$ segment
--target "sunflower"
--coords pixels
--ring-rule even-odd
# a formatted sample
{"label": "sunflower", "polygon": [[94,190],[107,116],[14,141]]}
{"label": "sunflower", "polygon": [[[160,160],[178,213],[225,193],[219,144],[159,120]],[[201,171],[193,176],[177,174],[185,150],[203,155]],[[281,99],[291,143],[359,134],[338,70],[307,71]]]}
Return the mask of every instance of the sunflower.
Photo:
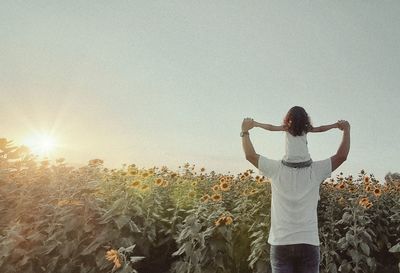
{"label": "sunflower", "polygon": [[365,208],[368,209],[372,207],[373,206],[372,202],[369,201],[367,197],[362,198],[359,202],[359,206],[360,205]]}
{"label": "sunflower", "polygon": [[228,225],[232,224],[233,220],[234,219],[230,216],[226,216],[225,219],[225,224]]}
{"label": "sunflower", "polygon": [[224,191],[228,191],[230,188],[230,183],[226,182],[221,182],[220,185],[219,184],[221,190]]}
{"label": "sunflower", "polygon": [[204,172],[205,170],[205,168],[203,166],[200,170],[200,172]]}
{"label": "sunflower", "polygon": [[260,177],[261,176],[256,176],[256,183],[261,185],[262,184],[266,182],[268,181],[266,181],[264,176]]}
{"label": "sunflower", "polygon": [[364,206],[368,203],[369,203],[369,199],[366,197],[364,197],[359,200],[359,205]]}
{"label": "sunflower", "polygon": [[211,196],[212,200],[218,202],[216,201],[221,201],[222,200],[222,196],[221,195],[216,193],[217,194],[214,194]]}
{"label": "sunflower", "polygon": [[149,188],[149,186],[147,185],[142,185],[141,190],[143,191],[147,191]]}
{"label": "sunflower", "polygon": [[246,172],[245,171],[243,175],[246,177],[247,177],[251,174],[247,171]]}
{"label": "sunflower", "polygon": [[215,222],[215,226],[225,225],[229,225],[232,224],[233,220],[231,216],[220,216]]}
{"label": "sunflower", "polygon": [[353,180],[352,176],[350,176],[347,178],[347,182],[350,184],[354,183],[353,182]]}
{"label": "sunflower", "polygon": [[365,184],[369,184],[370,180],[370,177],[369,176],[365,176],[364,178],[364,182]]}
{"label": "sunflower", "polygon": [[345,183],[341,182],[343,183],[338,184],[337,187],[339,189],[344,189],[345,187]]}
{"label": "sunflower", "polygon": [[155,180],[155,184],[158,186],[162,186],[164,182],[163,178],[158,178]]}
{"label": "sunflower", "polygon": [[372,187],[369,185],[365,187],[365,191],[369,192],[372,191]]}
{"label": "sunflower", "polygon": [[143,178],[145,178],[149,176],[149,173],[147,172],[143,172],[142,175]]}
{"label": "sunflower", "polygon": [[115,268],[119,268],[121,267],[121,263],[118,251],[113,249],[108,251],[107,250],[105,257],[106,255],[106,259],[113,262]]}
{"label": "sunflower", "polygon": [[374,190],[374,194],[377,198],[378,197],[382,194],[382,192],[379,188],[375,188]]}
{"label": "sunflower", "polygon": [[206,194],[199,199],[203,202],[207,202],[210,198],[211,197],[207,194]]}
{"label": "sunflower", "polygon": [[369,202],[367,203],[366,203],[364,207],[368,209],[372,207],[374,205],[370,202]]}
{"label": "sunflower", "polygon": [[217,184],[213,186],[212,189],[212,190],[216,192],[220,190],[220,185]]}
{"label": "sunflower", "polygon": [[132,188],[138,188],[140,186],[141,182],[139,180],[136,180],[132,181],[132,182],[129,187]]}
{"label": "sunflower", "polygon": [[114,258],[118,258],[118,251],[113,249],[108,251],[107,250],[105,257],[106,255],[106,259],[110,261],[116,259]]}

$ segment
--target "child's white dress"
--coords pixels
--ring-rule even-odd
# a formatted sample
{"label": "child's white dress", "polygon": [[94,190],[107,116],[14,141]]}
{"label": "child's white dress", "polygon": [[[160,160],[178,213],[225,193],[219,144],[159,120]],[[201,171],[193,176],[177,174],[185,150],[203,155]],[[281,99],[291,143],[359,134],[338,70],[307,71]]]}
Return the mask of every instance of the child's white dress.
{"label": "child's white dress", "polygon": [[306,133],[300,136],[294,136],[292,135],[288,132],[286,132],[286,153],[283,158],[284,161],[291,163],[307,162],[307,161],[311,160],[307,145],[307,140]]}

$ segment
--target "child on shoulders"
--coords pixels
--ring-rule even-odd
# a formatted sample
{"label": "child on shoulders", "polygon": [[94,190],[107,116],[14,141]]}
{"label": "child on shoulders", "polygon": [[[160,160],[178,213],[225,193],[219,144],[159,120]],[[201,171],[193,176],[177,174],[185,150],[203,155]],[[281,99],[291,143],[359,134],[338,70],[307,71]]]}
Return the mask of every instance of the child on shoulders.
{"label": "child on shoulders", "polygon": [[315,127],[312,126],[310,119],[306,111],[301,106],[294,106],[289,110],[284,119],[282,125],[276,126],[274,125],[261,123],[254,121],[254,127],[259,127],[271,131],[286,131],[285,154],[282,160],[282,163],[287,166],[297,168],[311,166],[312,160],[308,150],[307,133],[312,132],[324,132],[334,128],[338,128],[338,122],[332,124]]}

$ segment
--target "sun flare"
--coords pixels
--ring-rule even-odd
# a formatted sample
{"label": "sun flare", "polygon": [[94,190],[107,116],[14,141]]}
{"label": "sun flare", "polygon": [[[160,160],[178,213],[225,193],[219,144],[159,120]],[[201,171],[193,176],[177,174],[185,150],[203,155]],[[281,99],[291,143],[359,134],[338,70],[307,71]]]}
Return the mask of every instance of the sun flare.
{"label": "sun flare", "polygon": [[40,156],[49,156],[51,152],[53,152],[56,146],[56,141],[54,137],[49,135],[50,134],[37,134],[39,135],[34,135],[27,138],[25,142],[25,143],[29,148],[33,154],[36,154]]}

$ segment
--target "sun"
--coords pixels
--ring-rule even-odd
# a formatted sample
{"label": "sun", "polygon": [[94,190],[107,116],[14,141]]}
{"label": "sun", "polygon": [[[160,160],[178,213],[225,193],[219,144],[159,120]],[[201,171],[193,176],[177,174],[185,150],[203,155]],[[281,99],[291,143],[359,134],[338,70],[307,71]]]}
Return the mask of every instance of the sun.
{"label": "sun", "polygon": [[41,156],[48,157],[54,150],[56,146],[56,141],[54,137],[48,134],[37,134],[27,138],[24,142],[24,144],[28,146],[32,153]]}

